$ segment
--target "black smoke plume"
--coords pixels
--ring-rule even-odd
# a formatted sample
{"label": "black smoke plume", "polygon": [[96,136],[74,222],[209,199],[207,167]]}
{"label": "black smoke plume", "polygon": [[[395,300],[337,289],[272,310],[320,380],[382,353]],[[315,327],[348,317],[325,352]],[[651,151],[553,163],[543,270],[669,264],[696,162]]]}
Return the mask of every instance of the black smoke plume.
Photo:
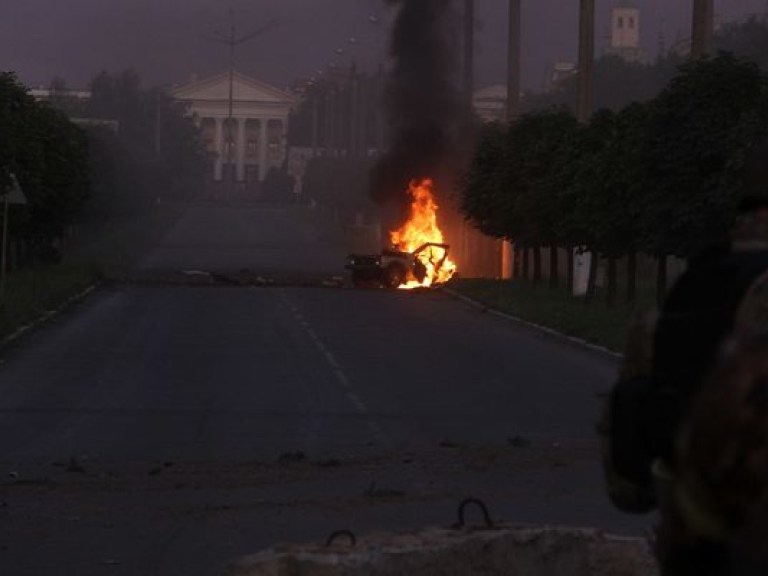
{"label": "black smoke plume", "polygon": [[405,206],[408,202],[407,189],[409,181],[426,177],[437,178],[444,173],[454,154],[456,135],[462,119],[461,97],[457,85],[458,73],[458,34],[456,14],[452,9],[452,0],[387,0],[388,4],[399,7],[390,42],[390,52],[393,62],[387,81],[385,103],[390,137],[388,150],[372,170],[370,195],[376,202],[383,203],[400,199]]}

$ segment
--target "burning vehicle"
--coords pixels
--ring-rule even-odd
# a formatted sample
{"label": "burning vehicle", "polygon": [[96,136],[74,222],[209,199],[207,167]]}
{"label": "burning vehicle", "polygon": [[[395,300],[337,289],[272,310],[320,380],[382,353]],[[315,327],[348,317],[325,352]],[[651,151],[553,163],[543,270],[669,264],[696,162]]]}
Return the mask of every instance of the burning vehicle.
{"label": "burning vehicle", "polygon": [[446,264],[449,248],[449,244],[428,242],[420,246],[412,252],[408,252],[395,249],[384,250],[381,254],[373,255],[349,255],[345,268],[351,271],[353,285],[358,286],[374,283],[390,288],[413,287],[428,287],[434,283],[434,279]]}
{"label": "burning vehicle", "polygon": [[[348,257],[345,268],[351,271],[352,283],[357,286],[373,283],[389,288],[410,289],[433,286],[447,282],[456,272],[456,264],[448,258],[449,246],[444,240],[442,232],[437,224],[437,207],[432,190],[433,184],[430,179],[410,183],[409,192],[412,198],[409,218],[400,229],[390,232],[391,247],[380,251],[371,249],[353,250]],[[379,244],[375,241],[365,243],[369,246]]]}

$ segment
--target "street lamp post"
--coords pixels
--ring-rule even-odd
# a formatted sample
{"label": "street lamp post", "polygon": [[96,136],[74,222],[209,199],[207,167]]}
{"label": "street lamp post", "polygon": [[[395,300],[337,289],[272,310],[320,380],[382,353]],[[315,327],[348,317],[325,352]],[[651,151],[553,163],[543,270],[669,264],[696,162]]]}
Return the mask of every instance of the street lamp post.
{"label": "street lamp post", "polygon": [[209,40],[229,46],[229,59],[228,104],[225,139],[227,172],[229,172],[227,182],[229,197],[231,200],[234,182],[236,176],[233,166],[232,150],[233,146],[233,103],[234,95],[233,91],[234,83],[235,55],[235,48],[260,35],[272,27],[276,23],[273,19],[260,28],[248,34],[240,36],[236,35],[236,28],[234,18],[234,8],[230,6],[229,14],[230,16],[230,29],[228,35],[216,34],[208,39]]}
{"label": "street lamp post", "polygon": [[507,122],[512,122],[517,116],[519,109],[520,92],[521,82],[520,74],[521,68],[521,0],[509,0],[509,20],[508,43],[507,76],[507,95],[506,118]]}
{"label": "street lamp post", "polygon": [[[521,81],[521,0],[509,0],[508,44],[507,73],[507,94],[505,118],[508,124],[515,120],[519,112],[519,108]],[[502,279],[510,279],[514,277],[515,263],[515,246],[508,240],[502,240],[501,273]]]}
{"label": "street lamp post", "polygon": [[[367,123],[368,115],[373,108],[375,114],[376,105],[370,101],[376,96],[375,89],[370,85],[374,82],[364,74],[358,74],[358,63],[353,55],[349,60],[352,67],[351,82],[351,111],[352,156],[366,156],[369,146],[369,137]],[[356,36],[350,36],[347,40],[347,44],[353,48],[366,47],[369,53],[373,52],[378,48],[369,42],[362,41]],[[378,18],[372,15],[369,19],[372,25],[378,22]]]}
{"label": "street lamp post", "polygon": [[[363,40],[355,34],[346,38],[344,45],[334,49],[334,60],[326,66],[331,72],[321,91],[323,100],[318,107],[318,97],[313,98],[312,110],[313,126],[313,155],[317,155],[317,142],[321,141],[326,154],[336,156],[345,154],[351,157],[367,154],[368,146],[367,115],[373,110],[376,136],[376,148],[383,148],[383,122],[378,105],[373,102],[381,100],[380,87],[381,64],[375,80],[368,82],[364,74],[358,74],[359,63],[357,59],[361,54],[353,52],[357,48],[365,47],[369,53],[378,49],[376,45]],[[348,82],[337,84],[342,75],[332,72],[341,65],[337,62],[344,61],[348,58],[349,67]],[[323,109],[322,138],[317,133],[319,109]],[[380,20],[376,14],[369,14],[368,23],[372,26],[379,26]],[[348,98],[348,106],[343,106],[343,98]],[[320,69],[316,74],[323,75],[325,70]]]}

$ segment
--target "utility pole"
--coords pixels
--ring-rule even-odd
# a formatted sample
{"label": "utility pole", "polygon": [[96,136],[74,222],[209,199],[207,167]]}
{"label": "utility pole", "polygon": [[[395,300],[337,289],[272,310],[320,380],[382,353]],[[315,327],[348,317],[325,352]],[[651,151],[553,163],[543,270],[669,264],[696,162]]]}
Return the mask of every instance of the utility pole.
{"label": "utility pole", "polygon": [[228,111],[227,115],[225,137],[227,176],[228,195],[231,200],[234,183],[236,176],[236,171],[233,167],[232,151],[233,147],[233,113],[235,57],[235,48],[267,31],[275,22],[271,21],[254,32],[240,36],[236,34],[234,6],[230,3],[229,13],[230,23],[229,35],[225,35],[218,33],[208,39],[215,42],[229,46]]}
{"label": "utility pole", "polygon": [[693,11],[692,33],[691,58],[695,60],[706,56],[712,53],[713,47],[714,25],[714,0],[694,0]]}
{"label": "utility pole", "polygon": [[[462,124],[459,128],[463,138],[471,138],[473,119],[474,64],[474,20],[475,4],[474,0],[464,0],[463,29],[463,97]],[[477,234],[468,226],[464,218],[457,218],[458,222],[456,227],[459,231],[460,236],[459,251],[458,257],[461,265],[466,271],[478,269],[478,265]]]}
{"label": "utility pole", "polygon": [[507,65],[507,95],[506,118],[507,122],[512,122],[517,116],[519,112],[519,106],[521,82],[520,72],[521,70],[521,0],[509,0],[508,56]]}
{"label": "utility pole", "polygon": [[325,149],[328,156],[336,157],[336,113],[336,89],[335,79],[330,83],[325,95],[326,132],[326,142]]}
{"label": "utility pole", "polygon": [[464,77],[463,84],[465,100],[466,127],[467,131],[471,129],[472,121],[474,83],[474,24],[475,0],[465,0],[464,17],[464,55],[463,59],[464,65]]}
{"label": "utility pole", "polygon": [[[591,117],[593,108],[593,77],[594,55],[595,15],[595,0],[580,0],[579,51],[578,63],[579,85],[578,120],[584,124],[588,123]],[[574,295],[590,297],[597,273],[598,255],[594,253],[586,253],[580,258],[578,267],[574,261],[577,256],[572,252],[568,257],[568,276],[571,281],[570,288]],[[586,272],[586,282],[581,281]]]}
{"label": "utility pole", "polygon": [[385,98],[384,75],[384,69],[380,63],[375,77],[374,90],[375,107],[374,116],[374,126],[377,155],[382,155],[388,147],[388,138],[389,134],[387,130],[384,103]]}
{"label": "utility pole", "polygon": [[594,56],[595,10],[595,0],[580,0],[579,52],[578,62],[579,88],[578,118],[581,123],[587,123],[592,114],[593,102],[593,78]]}
{"label": "utility pole", "polygon": [[368,133],[368,123],[370,88],[370,76],[364,75],[359,78],[357,86],[357,154],[365,159],[368,155],[369,144]]}
{"label": "utility pole", "polygon": [[349,88],[350,107],[349,108],[349,123],[348,127],[349,133],[349,144],[348,157],[357,157],[359,148],[358,144],[359,128],[359,80],[355,65],[352,67]]}
{"label": "utility pole", "polygon": [[311,99],[312,105],[312,126],[311,137],[312,157],[315,158],[318,154],[318,137],[319,103],[320,93],[317,86],[313,86],[312,89]]}
{"label": "utility pole", "polygon": [[[507,97],[505,118],[507,123],[513,122],[519,114],[519,107],[521,83],[521,0],[509,0],[508,47],[507,72]],[[501,255],[501,279],[512,279],[514,275],[515,261],[515,249],[513,243],[507,240],[502,240]]]}

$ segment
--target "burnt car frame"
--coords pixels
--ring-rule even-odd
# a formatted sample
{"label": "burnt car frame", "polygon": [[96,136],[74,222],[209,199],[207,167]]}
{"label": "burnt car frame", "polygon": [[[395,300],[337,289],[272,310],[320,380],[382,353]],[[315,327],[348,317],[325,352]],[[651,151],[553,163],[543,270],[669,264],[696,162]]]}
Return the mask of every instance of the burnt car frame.
{"label": "burnt car frame", "polygon": [[348,256],[345,268],[351,272],[351,278],[353,285],[360,287],[372,284],[394,289],[412,280],[422,283],[428,274],[428,267],[422,260],[422,254],[430,248],[437,248],[442,251],[442,255],[433,261],[430,253],[430,262],[436,271],[441,269],[447,258],[450,245],[442,243],[426,242],[411,252],[393,249],[383,250],[380,254],[368,255],[362,255],[352,254]]}

